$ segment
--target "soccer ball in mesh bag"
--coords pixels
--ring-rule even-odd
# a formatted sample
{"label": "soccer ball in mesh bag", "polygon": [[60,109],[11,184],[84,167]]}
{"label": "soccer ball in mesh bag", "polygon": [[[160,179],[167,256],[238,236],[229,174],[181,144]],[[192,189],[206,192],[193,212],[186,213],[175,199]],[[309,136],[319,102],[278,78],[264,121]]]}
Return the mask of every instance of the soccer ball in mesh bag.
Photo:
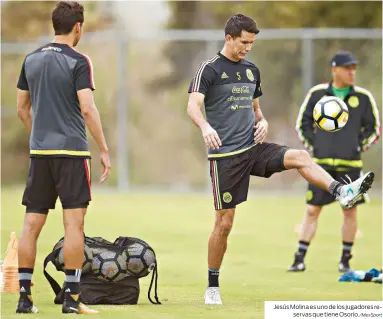
{"label": "soccer ball in mesh bag", "polygon": [[[93,256],[92,249],[85,245],[84,248],[84,256],[82,268],[82,273],[86,273],[90,271],[92,266],[92,262]],[[64,258],[64,254],[63,241],[58,255],[57,256],[54,263],[55,263],[57,269],[60,270],[65,271]],[[56,249],[61,246],[58,243],[55,247]]]}
{"label": "soccer ball in mesh bag", "polygon": [[139,243],[134,243],[126,249],[128,261],[127,264],[127,270],[130,274],[141,277],[148,275],[154,268],[156,264],[156,258],[154,252],[149,248]]}
{"label": "soccer ball in mesh bag", "polygon": [[325,131],[332,132],[338,131],[345,126],[348,120],[349,113],[348,108],[344,101],[336,97],[332,96],[325,96],[320,100],[318,101],[314,108],[313,113],[313,117],[315,122],[318,127]]}
{"label": "soccer ball in mesh bag", "polygon": [[127,258],[125,252],[120,253],[107,250],[100,253],[94,256],[92,262],[92,272],[97,278],[113,282],[120,280],[127,276],[126,272],[127,268],[126,260]]}

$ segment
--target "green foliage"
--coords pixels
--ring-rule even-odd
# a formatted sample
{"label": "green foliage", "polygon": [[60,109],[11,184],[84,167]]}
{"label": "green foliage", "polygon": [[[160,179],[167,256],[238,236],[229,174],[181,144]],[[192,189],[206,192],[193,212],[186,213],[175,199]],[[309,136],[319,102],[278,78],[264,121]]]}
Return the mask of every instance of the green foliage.
{"label": "green foliage", "polygon": [[[39,36],[53,34],[53,29],[51,19],[52,12],[55,6],[56,2],[48,1],[8,1],[2,3],[2,12],[1,31],[2,41],[19,41],[26,40],[30,41],[38,38]],[[85,20],[84,24],[86,31],[94,31],[106,27],[111,21],[111,17],[98,11],[96,4],[91,2],[81,2],[85,10]]]}
{"label": "green foliage", "polygon": [[[345,2],[315,1],[233,1],[225,2],[205,1],[192,4],[186,1],[174,3],[169,0],[169,7],[172,13],[171,27],[182,29],[193,29],[197,20],[199,29],[210,28],[222,30],[228,18],[233,14],[242,13],[255,18],[261,30],[267,28],[382,28],[382,2],[350,1]],[[247,58],[260,68],[264,95],[261,99],[261,105],[264,114],[271,124],[269,135],[270,141],[282,137],[280,141],[294,147],[302,147],[301,143],[295,143],[296,139],[294,129],[299,107],[304,97],[302,78],[302,42],[298,40],[257,40]],[[377,101],[379,109],[382,103],[381,96],[382,75],[381,70],[382,40],[361,40],[332,39],[330,40],[313,40],[313,59],[314,75],[313,84],[330,81],[329,62],[333,54],[337,51],[343,49],[352,51],[360,62],[357,84],[371,91]],[[184,50],[178,42],[169,44],[169,48],[173,49],[170,62],[173,72],[167,77],[180,84],[185,80],[190,81],[196,70],[196,65],[209,57],[205,53],[207,44],[199,43],[194,43],[192,51]],[[376,171],[379,177],[381,173],[381,142],[370,150],[365,157],[365,166]],[[185,21],[183,15],[191,5],[199,14],[194,13]],[[190,61],[186,66],[184,60]],[[209,52],[210,56],[216,52]]]}
{"label": "green foliage", "polygon": [[[381,28],[382,24],[382,3],[370,1],[344,1],[340,2],[330,1],[263,1],[256,2],[242,1],[228,2],[224,5],[214,2],[206,2],[204,10],[209,11],[217,28],[222,28],[227,19],[233,14],[240,13],[253,17],[257,22],[261,28],[307,28],[328,27],[355,28]],[[174,12],[175,16],[178,13]]]}

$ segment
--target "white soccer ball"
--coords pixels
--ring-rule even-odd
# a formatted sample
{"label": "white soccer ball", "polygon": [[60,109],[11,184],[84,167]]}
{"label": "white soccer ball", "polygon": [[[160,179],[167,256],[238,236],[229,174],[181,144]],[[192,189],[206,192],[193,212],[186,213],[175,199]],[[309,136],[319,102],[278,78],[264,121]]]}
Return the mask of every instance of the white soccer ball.
{"label": "white soccer ball", "polygon": [[314,108],[313,115],[314,120],[317,126],[322,130],[330,132],[334,132],[339,130],[345,126],[348,120],[349,113],[348,108],[344,101],[334,96],[325,96],[318,101]]}
{"label": "white soccer ball", "polygon": [[114,282],[120,280],[126,276],[127,265],[126,262],[127,257],[125,251],[120,254],[116,252],[106,250],[97,255],[93,255],[92,266],[92,272],[97,278],[102,279],[106,281]]}

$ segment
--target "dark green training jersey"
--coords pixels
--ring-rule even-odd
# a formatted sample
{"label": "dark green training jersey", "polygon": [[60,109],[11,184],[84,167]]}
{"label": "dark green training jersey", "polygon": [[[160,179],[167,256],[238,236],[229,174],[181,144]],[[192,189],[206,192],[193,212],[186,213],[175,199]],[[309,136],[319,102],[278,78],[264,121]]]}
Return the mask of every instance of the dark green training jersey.
{"label": "dark green training jersey", "polygon": [[233,62],[219,52],[216,56],[202,63],[191,83],[188,92],[199,92],[205,95],[204,101],[207,121],[217,132],[223,145],[217,150],[209,150],[208,158],[217,159],[235,155],[242,153],[254,146],[254,135],[255,115],[253,107],[253,100],[262,95],[260,73],[258,68],[253,64],[246,60],[242,60],[238,62]]}

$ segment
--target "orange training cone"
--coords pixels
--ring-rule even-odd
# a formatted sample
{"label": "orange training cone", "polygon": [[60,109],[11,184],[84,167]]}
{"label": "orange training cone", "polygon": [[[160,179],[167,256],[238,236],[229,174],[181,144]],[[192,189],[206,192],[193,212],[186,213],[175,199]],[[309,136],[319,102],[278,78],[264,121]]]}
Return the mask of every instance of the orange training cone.
{"label": "orange training cone", "polygon": [[0,292],[15,293],[19,292],[18,269],[18,241],[15,232],[12,232],[10,238],[4,260],[3,265],[1,265],[1,271],[2,277],[0,289],[2,291]]}

